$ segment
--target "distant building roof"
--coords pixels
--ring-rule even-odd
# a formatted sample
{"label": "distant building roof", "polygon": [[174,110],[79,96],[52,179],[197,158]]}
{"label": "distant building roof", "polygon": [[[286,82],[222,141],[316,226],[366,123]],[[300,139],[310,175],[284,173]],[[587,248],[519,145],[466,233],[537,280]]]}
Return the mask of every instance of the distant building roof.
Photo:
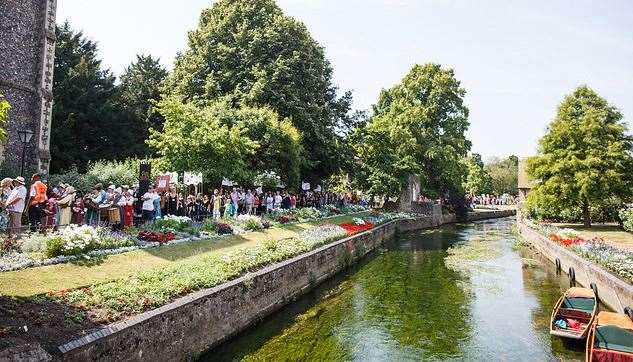
{"label": "distant building roof", "polygon": [[519,159],[518,168],[518,188],[521,189],[530,189],[534,187],[534,181],[530,180],[526,170],[526,163],[527,159],[525,158],[521,158],[523,159]]}

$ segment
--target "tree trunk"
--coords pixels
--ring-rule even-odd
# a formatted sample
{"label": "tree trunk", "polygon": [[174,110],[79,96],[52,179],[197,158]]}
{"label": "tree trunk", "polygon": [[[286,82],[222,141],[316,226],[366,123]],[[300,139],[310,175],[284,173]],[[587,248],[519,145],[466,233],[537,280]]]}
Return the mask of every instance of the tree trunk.
{"label": "tree trunk", "polygon": [[582,214],[583,222],[584,226],[590,228],[591,226],[591,217],[589,209],[589,203],[588,201],[585,197],[582,204]]}

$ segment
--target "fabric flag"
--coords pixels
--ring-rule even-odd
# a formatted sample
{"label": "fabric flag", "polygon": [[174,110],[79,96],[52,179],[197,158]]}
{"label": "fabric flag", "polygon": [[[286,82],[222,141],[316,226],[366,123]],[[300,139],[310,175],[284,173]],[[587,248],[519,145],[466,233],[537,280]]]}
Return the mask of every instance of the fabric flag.
{"label": "fabric flag", "polygon": [[310,183],[304,182],[302,182],[302,190],[306,191],[309,190],[310,190]]}
{"label": "fabric flag", "polygon": [[170,176],[168,175],[161,175],[157,177],[156,182],[157,188],[156,186],[156,191],[161,192],[168,191],[169,187],[170,180]]}

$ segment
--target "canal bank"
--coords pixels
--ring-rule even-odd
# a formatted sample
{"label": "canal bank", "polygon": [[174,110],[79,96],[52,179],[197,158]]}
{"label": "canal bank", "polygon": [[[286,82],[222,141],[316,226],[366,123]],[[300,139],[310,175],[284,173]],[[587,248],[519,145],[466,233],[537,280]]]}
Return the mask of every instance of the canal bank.
{"label": "canal bank", "polygon": [[202,356],[200,362],[301,360],[313,361],[584,361],[584,343],[573,343],[548,334],[552,307],[569,285],[567,277],[556,273],[554,265],[523,244],[514,230],[515,221],[512,217],[468,223],[458,223],[431,229],[399,233],[370,255],[256,325]]}
{"label": "canal bank", "polygon": [[[405,230],[429,228],[456,221],[453,215],[437,215],[406,220],[396,220],[364,233],[332,243],[289,260],[275,264],[222,285],[190,294],[165,306],[107,326],[83,337],[59,346],[59,352],[52,357],[61,360],[178,360],[192,358],[238,333],[261,319],[355,262],[390,238],[400,229]],[[469,219],[506,217],[515,214],[513,210],[469,214]],[[25,349],[24,356],[31,351]]]}
{"label": "canal bank", "polygon": [[538,252],[544,257],[557,266],[560,265],[560,270],[567,275],[574,278],[576,283],[583,287],[595,289],[601,302],[612,310],[622,313],[625,307],[633,307],[633,285],[627,282],[596,264],[583,258],[567,248],[549,239],[535,230],[525,223],[519,215],[517,218],[517,228],[522,237]]}

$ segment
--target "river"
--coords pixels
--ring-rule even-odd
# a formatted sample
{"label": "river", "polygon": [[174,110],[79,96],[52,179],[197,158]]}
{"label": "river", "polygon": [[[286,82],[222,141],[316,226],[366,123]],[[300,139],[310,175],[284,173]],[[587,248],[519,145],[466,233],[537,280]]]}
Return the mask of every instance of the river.
{"label": "river", "polygon": [[518,237],[512,232],[513,218],[467,224],[449,225],[437,229],[401,234],[358,265],[318,287],[312,292],[202,357],[203,361],[270,361],[285,360],[352,361],[464,360],[473,361],[537,361],[584,360],[584,345],[565,342],[549,335],[548,325],[552,306],[569,284],[566,276],[557,276],[553,266],[517,243]]}

